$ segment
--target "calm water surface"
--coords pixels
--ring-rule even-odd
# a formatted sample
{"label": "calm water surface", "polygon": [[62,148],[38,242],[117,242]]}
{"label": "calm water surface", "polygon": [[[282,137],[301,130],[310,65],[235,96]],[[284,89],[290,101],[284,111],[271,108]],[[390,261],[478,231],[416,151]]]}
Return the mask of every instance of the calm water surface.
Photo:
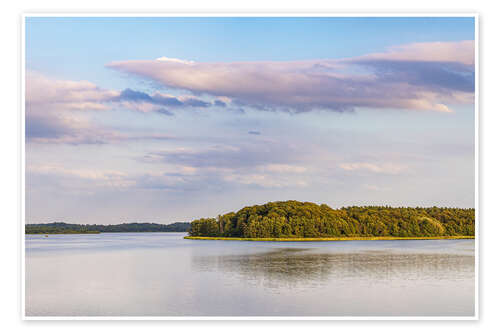
{"label": "calm water surface", "polygon": [[26,315],[31,316],[271,316],[367,316],[374,315],[397,316],[474,316],[474,240],[431,240],[314,242],[259,242],[183,240],[184,233],[103,233],[80,235],[26,235]]}

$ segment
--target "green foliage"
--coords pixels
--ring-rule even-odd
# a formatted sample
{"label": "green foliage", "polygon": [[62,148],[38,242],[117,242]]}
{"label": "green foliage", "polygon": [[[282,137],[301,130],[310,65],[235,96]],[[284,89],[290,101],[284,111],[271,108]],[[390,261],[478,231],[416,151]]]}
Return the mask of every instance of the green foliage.
{"label": "green foliage", "polygon": [[91,225],[69,224],[61,222],[53,222],[55,223],[41,224],[27,224],[25,227],[25,234],[52,234],[85,233],[116,232],[187,232],[190,228],[191,224],[187,222],[178,222],[166,225],[165,224],[147,223],[127,223],[115,225]]}
{"label": "green foliage", "polygon": [[428,208],[395,208],[382,206],[349,207],[337,209],[333,209],[324,204],[320,205],[308,202],[288,201],[281,201],[246,207],[237,212],[233,212],[214,218],[201,219],[191,222],[190,236],[215,237],[260,238],[306,238],[339,237],[425,237],[452,236],[474,236],[475,209],[443,208],[434,207]]}

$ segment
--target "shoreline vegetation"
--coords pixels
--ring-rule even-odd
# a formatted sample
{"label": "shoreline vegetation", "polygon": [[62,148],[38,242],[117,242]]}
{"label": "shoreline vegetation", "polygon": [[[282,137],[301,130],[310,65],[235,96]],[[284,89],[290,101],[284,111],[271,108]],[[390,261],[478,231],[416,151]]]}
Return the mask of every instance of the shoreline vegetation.
{"label": "shoreline vegetation", "polygon": [[221,240],[244,241],[265,241],[288,242],[332,241],[364,241],[387,240],[443,240],[466,239],[475,239],[475,236],[446,236],[412,237],[393,237],[389,236],[375,237],[341,237],[309,238],[248,238],[226,237],[209,237],[189,236],[185,236],[184,239],[197,240]]}
{"label": "shoreline vegetation", "polygon": [[212,218],[204,218],[192,221],[187,239],[212,240],[292,241],[325,241],[348,240],[385,240],[426,239],[459,239],[464,238],[473,239],[475,235],[475,208],[442,208],[436,207],[420,208],[379,206],[347,207],[333,209],[324,204],[320,205],[310,202],[288,201],[278,201],[264,204],[245,207],[236,212],[232,212]]}
{"label": "shoreline vegetation", "polygon": [[53,222],[55,223],[39,224],[25,224],[25,234],[98,234],[102,232],[116,233],[137,232],[187,232],[190,228],[190,222],[178,222],[170,224],[144,223],[126,223],[114,225],[93,225],[71,224],[60,222]]}

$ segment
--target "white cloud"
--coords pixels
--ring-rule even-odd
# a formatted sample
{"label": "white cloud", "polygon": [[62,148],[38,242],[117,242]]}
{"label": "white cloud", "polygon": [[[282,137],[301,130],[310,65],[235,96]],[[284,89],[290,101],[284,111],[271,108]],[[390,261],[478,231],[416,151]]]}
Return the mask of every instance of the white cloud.
{"label": "white cloud", "polygon": [[223,176],[223,178],[226,182],[233,183],[248,185],[256,185],[260,187],[267,188],[276,188],[299,187],[304,187],[308,185],[306,181],[302,179],[295,179],[282,175],[277,177],[275,174],[253,173],[237,174],[237,173]]}
{"label": "white cloud", "polygon": [[[26,170],[31,177],[34,175],[43,175],[53,177],[58,181],[60,185],[67,186],[74,186],[74,182],[63,181],[68,178],[75,180],[80,180],[77,187],[103,187],[122,188],[126,188],[134,185],[136,182],[128,178],[127,174],[119,171],[113,170],[76,169],[71,169],[58,165],[28,165]],[[88,183],[84,186],[81,181]]]}
{"label": "white cloud", "polygon": [[163,56],[155,59],[156,61],[171,62],[183,64],[188,64],[186,65],[193,64],[194,64],[194,61],[178,59],[176,58],[170,58]]}
{"label": "white cloud", "polygon": [[353,163],[343,163],[339,164],[339,167],[347,171],[367,171],[375,173],[388,174],[398,174],[406,170],[407,170],[407,166],[398,164],[388,163],[378,163],[358,162]]}

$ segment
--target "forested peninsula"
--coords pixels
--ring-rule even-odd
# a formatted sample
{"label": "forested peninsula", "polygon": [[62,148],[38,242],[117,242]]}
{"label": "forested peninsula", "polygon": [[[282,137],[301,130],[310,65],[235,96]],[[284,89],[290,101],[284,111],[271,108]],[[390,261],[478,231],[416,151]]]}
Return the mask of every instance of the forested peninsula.
{"label": "forested peninsula", "polygon": [[70,224],[62,222],[53,222],[55,223],[39,224],[27,224],[25,227],[25,234],[70,234],[93,233],[110,232],[114,233],[121,232],[187,232],[190,228],[190,222],[178,222],[170,224],[144,223],[126,223],[114,225],[96,225]]}
{"label": "forested peninsula", "polygon": [[429,207],[425,208],[414,208],[378,206],[348,207],[337,209],[333,209],[324,204],[320,205],[308,202],[290,201],[278,201],[265,204],[245,207],[235,213],[231,212],[214,218],[204,218],[192,221],[188,239],[230,239],[253,240],[328,240],[367,239],[432,239],[455,238],[474,238],[475,228],[475,209]]}

